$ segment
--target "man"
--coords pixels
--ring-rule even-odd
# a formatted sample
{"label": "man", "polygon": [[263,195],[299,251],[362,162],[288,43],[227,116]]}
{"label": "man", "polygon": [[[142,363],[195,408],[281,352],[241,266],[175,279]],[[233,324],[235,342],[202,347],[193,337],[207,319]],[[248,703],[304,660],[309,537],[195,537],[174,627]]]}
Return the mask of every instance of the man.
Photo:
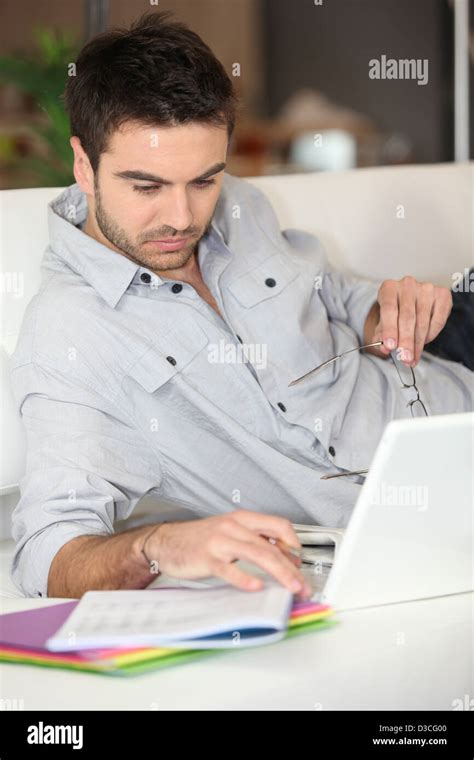
{"label": "man", "polygon": [[[80,596],[88,589],[147,587],[158,570],[180,578],[220,577],[245,590],[259,589],[263,582],[234,563],[240,559],[257,565],[297,593],[309,593],[293,549],[300,545],[289,521],[346,526],[359,491],[361,479],[355,475],[322,481],[323,474],[351,472],[368,466],[384,427],[392,417],[409,416],[410,389],[402,389],[389,353],[397,348],[400,368],[416,368],[417,389],[430,413],[469,410],[472,372],[462,365],[423,354],[423,346],[440,334],[452,307],[450,291],[410,279],[372,283],[341,275],[330,267],[316,238],[293,229],[281,233],[273,210],[263,194],[247,182],[224,174],[227,149],[235,118],[235,98],[229,78],[208,47],[185,26],[168,21],[166,13],[147,16],[129,31],[109,32],[93,40],[82,50],[64,96],[70,116],[76,185],[67,189],[49,208],[51,242],[43,260],[41,289],[27,309],[12,367],[12,383],[28,435],[28,461],[12,526],[17,544],[12,577],[26,595]],[[192,508],[199,519],[114,533],[114,522],[128,517],[146,492]],[[370,353],[358,351],[293,386],[289,384],[337,353],[380,340]]]}

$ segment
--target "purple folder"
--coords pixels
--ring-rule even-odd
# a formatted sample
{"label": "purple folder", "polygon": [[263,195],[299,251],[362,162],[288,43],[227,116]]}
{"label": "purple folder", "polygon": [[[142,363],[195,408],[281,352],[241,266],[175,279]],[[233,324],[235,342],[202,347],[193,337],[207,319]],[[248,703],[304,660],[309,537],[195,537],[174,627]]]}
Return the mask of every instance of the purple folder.
{"label": "purple folder", "polygon": [[78,599],[19,612],[8,613],[0,615],[0,646],[6,646],[44,652],[48,652],[45,645],[47,640],[61,627],[78,603]]}

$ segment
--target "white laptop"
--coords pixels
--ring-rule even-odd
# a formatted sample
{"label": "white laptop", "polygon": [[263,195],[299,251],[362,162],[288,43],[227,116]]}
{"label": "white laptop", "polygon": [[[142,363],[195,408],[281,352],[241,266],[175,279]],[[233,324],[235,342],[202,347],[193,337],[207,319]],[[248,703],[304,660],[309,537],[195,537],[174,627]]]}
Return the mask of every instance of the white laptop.
{"label": "white laptop", "polygon": [[366,607],[473,591],[474,563],[473,524],[474,514],[474,413],[464,413],[393,421],[387,427],[378,447],[342,541],[336,552],[334,564],[327,573],[314,578],[315,598],[330,604],[337,610]]}

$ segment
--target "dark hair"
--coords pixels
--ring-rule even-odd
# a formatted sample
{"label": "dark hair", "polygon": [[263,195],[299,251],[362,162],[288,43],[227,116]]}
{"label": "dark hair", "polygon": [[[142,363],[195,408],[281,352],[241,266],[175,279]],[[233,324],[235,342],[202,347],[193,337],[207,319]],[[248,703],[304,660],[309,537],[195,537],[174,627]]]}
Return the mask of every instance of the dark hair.
{"label": "dark hair", "polygon": [[78,136],[95,172],[98,166],[100,154],[106,149],[109,136],[124,123],[131,120],[152,125],[174,125],[197,121],[226,127],[230,139],[236,120],[237,99],[232,82],[221,63],[199,36],[182,23],[167,20],[171,12],[147,13],[128,29],[114,29],[97,36],[84,46],[76,62],[76,74],[68,79],[64,94],[64,101],[70,117],[71,134]]}

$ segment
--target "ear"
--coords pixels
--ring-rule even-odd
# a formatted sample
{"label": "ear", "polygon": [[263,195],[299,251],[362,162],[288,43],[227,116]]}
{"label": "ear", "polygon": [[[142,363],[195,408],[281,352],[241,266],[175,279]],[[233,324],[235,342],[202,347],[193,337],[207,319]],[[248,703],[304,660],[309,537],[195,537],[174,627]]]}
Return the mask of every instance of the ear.
{"label": "ear", "polygon": [[76,135],[70,138],[70,144],[74,154],[74,165],[73,169],[75,178],[81,189],[86,195],[94,195],[94,173],[88,157],[81,144],[80,140]]}

